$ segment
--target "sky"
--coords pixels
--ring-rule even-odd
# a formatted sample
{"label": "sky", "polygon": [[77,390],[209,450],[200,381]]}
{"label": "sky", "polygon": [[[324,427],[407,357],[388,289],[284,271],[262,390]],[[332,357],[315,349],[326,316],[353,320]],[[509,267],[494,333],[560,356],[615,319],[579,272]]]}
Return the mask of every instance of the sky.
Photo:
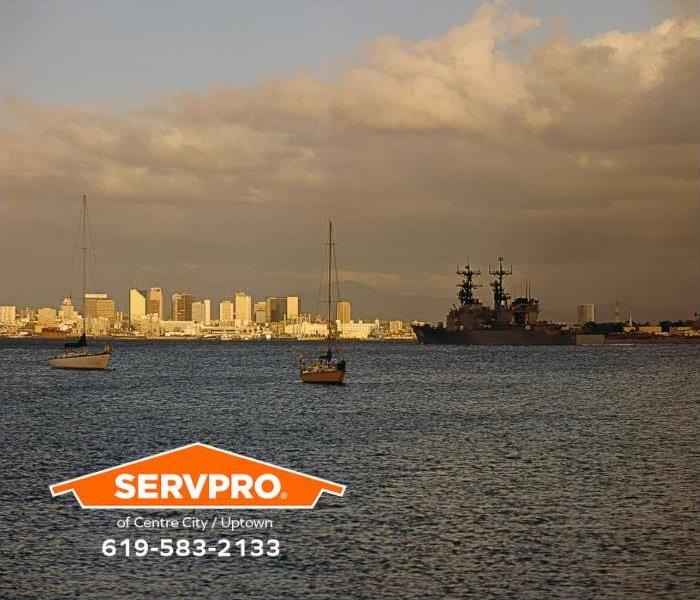
{"label": "sky", "polygon": [[625,1],[433,2],[422,1],[320,2],[0,2],[0,186],[1,242],[0,303],[56,306],[66,293],[78,294],[70,275],[73,234],[83,192],[88,194],[97,244],[100,286],[125,306],[128,287],[155,285],[216,300],[242,289],[261,296],[316,289],[326,220],[336,222],[340,277],[396,294],[453,297],[456,265],[469,259],[485,271],[502,254],[514,268],[510,291],[518,294],[528,280],[548,316],[574,319],[577,303],[619,304],[640,319],[689,318],[699,309],[698,144],[700,137],[700,28],[697,3]]}

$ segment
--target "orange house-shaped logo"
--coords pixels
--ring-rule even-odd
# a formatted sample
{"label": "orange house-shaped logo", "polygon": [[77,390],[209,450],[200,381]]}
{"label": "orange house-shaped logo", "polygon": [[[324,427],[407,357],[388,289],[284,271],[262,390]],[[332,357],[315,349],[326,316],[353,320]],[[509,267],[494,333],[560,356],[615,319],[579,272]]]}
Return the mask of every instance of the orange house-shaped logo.
{"label": "orange house-shaped logo", "polygon": [[344,496],[345,486],[196,442],[185,446],[52,485],[49,489],[54,497],[72,491],[83,508],[123,509],[312,509],[324,491],[337,496]]}

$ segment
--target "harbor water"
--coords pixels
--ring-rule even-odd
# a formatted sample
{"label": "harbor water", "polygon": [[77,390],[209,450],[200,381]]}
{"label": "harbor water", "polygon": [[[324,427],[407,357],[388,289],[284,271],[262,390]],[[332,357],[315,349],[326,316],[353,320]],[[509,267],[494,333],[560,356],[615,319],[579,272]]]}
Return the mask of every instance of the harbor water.
{"label": "harbor water", "polygon": [[[345,344],[348,365],[346,386],[323,387],[298,383],[297,354],[322,352],[319,344],[291,342],[115,341],[113,361],[107,373],[50,370],[45,360],[61,347],[60,341],[4,340],[0,341],[0,418],[2,490],[0,497],[0,598],[347,598],[688,599],[700,596],[700,554],[697,507],[700,490],[700,445],[698,423],[700,345],[572,347],[451,347],[379,342]],[[272,520],[269,530],[232,532],[228,537],[274,537],[280,541],[280,557],[106,557],[100,551],[105,538],[213,537],[186,530],[121,531],[115,526],[123,511],[82,510],[72,495],[51,498],[48,485],[197,441],[347,485],[344,498],[324,494],[313,511],[185,511],[187,515]],[[182,517],[184,513],[147,511],[152,518]]]}

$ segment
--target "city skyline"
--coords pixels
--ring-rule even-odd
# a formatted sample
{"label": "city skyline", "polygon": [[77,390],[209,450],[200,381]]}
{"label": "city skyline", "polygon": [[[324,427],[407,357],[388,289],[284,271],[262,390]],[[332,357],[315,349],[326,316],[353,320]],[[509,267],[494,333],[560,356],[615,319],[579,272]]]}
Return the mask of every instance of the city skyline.
{"label": "city skyline", "polygon": [[[700,127],[700,19],[675,3],[606,3],[589,12],[574,3],[500,3],[449,3],[428,10],[381,3],[376,27],[353,31],[341,49],[329,39],[343,26],[343,11],[374,10],[370,4],[319,10],[318,18],[328,18],[329,33],[316,41],[312,55],[286,55],[294,33],[279,31],[280,42],[246,74],[226,70],[226,59],[206,68],[206,81],[192,82],[189,68],[123,82],[125,102],[115,105],[88,92],[104,83],[104,76],[68,50],[35,56],[32,43],[46,33],[46,17],[17,3],[0,9],[16,27],[3,37],[2,117],[2,284],[0,304],[47,304],[68,293],[74,225],[83,192],[88,194],[102,286],[124,307],[125,281],[140,286],[156,281],[167,290],[204,290],[209,297],[223,297],[233,284],[257,297],[316,289],[326,219],[336,223],[340,278],[403,300],[419,319],[439,320],[446,310],[417,314],[427,299],[455,299],[455,267],[468,259],[485,269],[501,253],[515,266],[510,290],[518,294],[528,280],[547,317],[571,320],[582,302],[611,307],[616,301],[640,319],[689,318],[698,310],[700,289],[696,274],[700,251],[696,158]],[[42,68],[66,73],[72,60],[82,66],[84,96],[69,91],[59,77],[38,82]],[[176,48],[166,19],[149,38],[160,54]],[[137,5],[127,3],[113,15],[116,30],[135,20]],[[49,39],[69,39],[70,25],[58,21]],[[88,60],[106,59],[109,49],[96,44]],[[177,48],[195,54],[199,34]],[[84,16],[93,9],[79,1],[71,9]],[[208,11],[237,9],[213,4]],[[254,34],[266,28],[254,20]],[[223,44],[222,31],[211,34]]]}
{"label": "city skyline", "polygon": [[[87,315],[96,315],[105,310],[113,315],[121,313],[125,322],[132,322],[134,317],[155,315],[161,320],[187,321],[228,324],[278,322],[292,320],[300,316],[320,321],[324,320],[326,300],[314,294],[315,301],[297,293],[278,295],[254,295],[240,289],[218,297],[200,293],[193,293],[188,290],[168,293],[161,287],[153,286],[143,289],[129,288],[126,303],[121,304],[108,292],[87,291],[85,297]],[[619,323],[633,320],[636,324],[668,321],[697,321],[699,313],[695,312],[691,315],[662,314],[660,318],[648,318],[644,315],[635,315],[617,300],[606,304],[585,303],[570,307],[561,318],[543,315],[544,320],[581,326],[587,322],[608,323]],[[346,323],[358,319],[362,321],[384,321],[399,320],[407,322],[431,322],[427,319],[407,317],[387,311],[367,309],[366,298],[360,300],[361,309],[359,314],[350,296],[342,295],[332,300],[334,316],[340,322]],[[70,305],[68,312],[80,313],[80,295],[62,295],[59,302],[18,304],[0,303],[0,307],[21,310],[52,310],[59,316],[66,311],[66,302]],[[486,285],[475,288],[474,298],[487,307],[494,306],[492,286]],[[504,285],[509,303],[517,298],[534,297],[531,287],[527,282],[522,292],[511,293],[508,287]],[[151,299],[154,293],[160,297],[159,301]],[[440,317],[433,322],[444,320]],[[446,301],[435,297],[436,301]],[[183,301],[187,306],[180,306]]]}

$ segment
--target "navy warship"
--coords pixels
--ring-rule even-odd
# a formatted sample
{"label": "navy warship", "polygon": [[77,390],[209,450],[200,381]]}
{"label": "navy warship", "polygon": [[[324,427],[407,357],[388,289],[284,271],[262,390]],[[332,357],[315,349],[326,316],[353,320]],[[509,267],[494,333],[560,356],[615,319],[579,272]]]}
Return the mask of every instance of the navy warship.
{"label": "navy warship", "polygon": [[[419,343],[429,344],[478,345],[575,345],[584,341],[581,336],[559,325],[538,320],[539,314],[539,301],[530,296],[530,289],[527,285],[525,297],[517,297],[510,303],[510,295],[505,291],[504,278],[512,274],[512,267],[506,270],[503,264],[503,257],[498,257],[498,268],[489,268],[488,273],[494,278],[490,285],[493,290],[494,305],[492,309],[482,304],[474,295],[474,291],[482,286],[475,281],[482,271],[472,269],[470,264],[456,271],[461,279],[458,294],[459,306],[453,306],[446,318],[446,324],[440,323],[435,326],[427,324],[414,324],[412,327]],[[586,339],[588,343],[595,340]]]}

